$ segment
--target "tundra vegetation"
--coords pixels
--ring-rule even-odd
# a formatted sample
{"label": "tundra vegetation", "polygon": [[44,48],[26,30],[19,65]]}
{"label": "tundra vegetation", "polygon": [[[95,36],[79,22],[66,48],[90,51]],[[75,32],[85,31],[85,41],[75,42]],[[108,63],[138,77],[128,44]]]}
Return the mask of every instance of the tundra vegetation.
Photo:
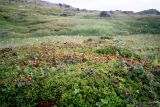
{"label": "tundra vegetation", "polygon": [[37,1],[36,7],[34,2],[27,2],[13,1],[5,2],[2,0],[0,2],[0,82],[0,106],[5,107],[57,107],[61,106],[78,107],[137,107],[160,107],[160,53],[160,16],[155,14],[154,15],[138,14],[130,12],[125,12],[117,11],[109,17],[100,17],[100,11],[91,11],[78,9],[64,4],[54,4],[50,7],[44,6]]}

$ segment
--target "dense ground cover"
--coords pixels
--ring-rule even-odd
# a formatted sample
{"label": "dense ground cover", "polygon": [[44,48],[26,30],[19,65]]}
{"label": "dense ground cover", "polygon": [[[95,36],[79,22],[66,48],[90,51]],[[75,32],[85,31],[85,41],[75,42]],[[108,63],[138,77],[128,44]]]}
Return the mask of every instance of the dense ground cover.
{"label": "dense ground cover", "polygon": [[[142,45],[142,41],[147,40],[145,36],[139,36],[139,38],[143,38],[140,42],[139,39],[132,39],[127,37],[123,39],[104,39],[104,37],[98,38],[100,39],[94,37],[92,38],[85,39],[80,42],[76,42],[70,38],[71,41],[51,41],[51,39],[46,42],[42,42],[41,44],[32,45],[13,48],[4,48],[0,50],[1,54],[0,58],[1,84],[0,101],[2,106],[52,106],[113,106],[125,106],[129,107],[136,106],[159,106],[160,94],[158,90],[160,89],[159,81],[159,48],[156,47],[159,40],[151,38],[153,39],[148,46],[139,49],[135,48],[137,41]],[[119,41],[128,43],[124,46],[119,45]],[[125,47],[128,45],[130,48]],[[152,43],[152,47],[150,47]]]}
{"label": "dense ground cover", "polygon": [[[70,9],[63,9],[58,7],[52,8],[41,7],[30,4],[19,3],[5,4],[0,0],[0,75],[0,106],[5,107],[31,107],[35,106],[40,107],[62,106],[81,107],[89,107],[93,106],[98,107],[142,107],[140,106],[148,107],[155,106],[159,107],[160,105],[160,54],[159,33],[160,35],[160,16],[152,15],[136,15],[116,14],[111,17],[105,18],[100,18],[98,12],[80,12]],[[75,16],[63,17],[58,15],[64,12],[75,14]]]}

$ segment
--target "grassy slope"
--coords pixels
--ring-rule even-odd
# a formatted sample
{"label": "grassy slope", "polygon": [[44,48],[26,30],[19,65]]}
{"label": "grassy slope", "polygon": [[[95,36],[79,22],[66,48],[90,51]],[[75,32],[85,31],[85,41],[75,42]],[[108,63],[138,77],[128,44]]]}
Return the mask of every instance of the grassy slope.
{"label": "grassy slope", "polygon": [[[35,9],[33,5],[27,4],[17,4],[22,6],[26,6],[30,8],[29,10],[23,7],[18,9],[16,4],[12,5],[0,5],[0,37],[0,43],[5,44],[11,39],[18,46],[27,42],[28,44],[35,43],[32,45],[17,47],[13,48],[13,50],[6,50],[9,48],[0,49],[0,106],[6,107],[15,106],[48,106],[52,105],[57,106],[72,106],[70,107],[79,106],[91,106],[104,107],[108,106],[115,107],[125,107],[144,106],[148,107],[155,106],[160,106],[160,96],[159,89],[160,91],[159,68],[160,64],[159,45],[160,38],[159,36],[160,16],[148,16],[128,15],[118,14],[110,18],[100,18],[95,15],[97,14],[89,15],[84,15],[84,13],[80,13],[75,16],[66,17],[54,16],[47,16],[48,12],[53,11],[51,12],[59,14],[65,10],[58,8],[54,9],[42,8],[38,7]],[[15,17],[13,13],[20,13],[26,15],[25,17]],[[109,36],[113,36],[113,38],[106,39],[104,38]]]}
{"label": "grassy slope", "polygon": [[[0,32],[6,32],[10,33],[8,35],[12,37],[29,37],[40,36],[61,35],[72,35],[93,36],[106,36],[121,35],[140,34],[144,34],[148,33],[153,34],[159,34],[160,32],[160,16],[149,16],[127,15],[121,15],[117,14],[110,18],[102,18],[98,17],[98,13],[91,16],[89,16],[81,14],[81,16],[78,15],[69,17],[49,16],[48,17],[49,12],[51,14],[57,14],[57,15],[64,12],[64,11],[68,11],[70,13],[75,13],[75,11],[71,10],[70,9],[66,10],[59,8],[51,8],[39,7],[35,8],[33,5],[29,4],[13,4],[11,5],[0,5],[0,11],[1,9],[0,16]],[[20,17],[16,17],[15,14],[18,13],[23,15],[25,16]]]}

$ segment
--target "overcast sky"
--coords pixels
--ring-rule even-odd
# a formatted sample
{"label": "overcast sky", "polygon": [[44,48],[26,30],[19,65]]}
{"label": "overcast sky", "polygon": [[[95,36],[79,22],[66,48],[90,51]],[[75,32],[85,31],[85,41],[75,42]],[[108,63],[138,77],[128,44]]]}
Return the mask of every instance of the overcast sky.
{"label": "overcast sky", "polygon": [[160,10],[160,0],[46,0],[44,1],[49,1],[55,3],[65,3],[71,5],[71,6],[83,9],[100,10],[124,10],[139,11],[149,9],[154,9],[152,8]]}

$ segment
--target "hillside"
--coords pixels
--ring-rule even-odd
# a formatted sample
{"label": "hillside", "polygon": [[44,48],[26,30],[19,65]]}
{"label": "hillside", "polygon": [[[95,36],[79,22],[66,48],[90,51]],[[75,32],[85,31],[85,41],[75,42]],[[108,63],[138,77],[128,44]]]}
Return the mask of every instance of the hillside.
{"label": "hillside", "polygon": [[13,2],[10,4],[0,5],[0,25],[1,23],[0,30],[0,35],[3,36],[7,35],[8,36],[15,37],[13,36],[20,37],[45,36],[58,35],[69,35],[76,36],[74,35],[91,36],[102,36],[100,35],[107,36],[121,35],[140,34],[160,34],[160,16],[135,15],[129,14],[115,13],[112,17],[104,18],[99,17],[100,13],[99,11],[90,11],[78,10],[74,8],[68,8],[60,7],[57,3],[56,5],[55,3],[53,7],[48,7],[38,5],[35,7],[34,3],[26,3],[20,2],[20,3]]}
{"label": "hillside", "polygon": [[138,14],[144,15],[148,14],[149,16],[149,14],[156,15],[160,15],[160,12],[158,10],[154,9],[149,9],[147,10],[146,10],[138,12]]}
{"label": "hillside", "polygon": [[81,107],[160,107],[160,46],[160,16],[155,14],[150,14],[146,13],[142,15],[131,11],[123,11],[119,10],[115,11],[101,11],[81,9],[70,6],[66,4],[57,4],[36,0],[10,0],[11,2],[0,0],[0,81],[0,107]]}

